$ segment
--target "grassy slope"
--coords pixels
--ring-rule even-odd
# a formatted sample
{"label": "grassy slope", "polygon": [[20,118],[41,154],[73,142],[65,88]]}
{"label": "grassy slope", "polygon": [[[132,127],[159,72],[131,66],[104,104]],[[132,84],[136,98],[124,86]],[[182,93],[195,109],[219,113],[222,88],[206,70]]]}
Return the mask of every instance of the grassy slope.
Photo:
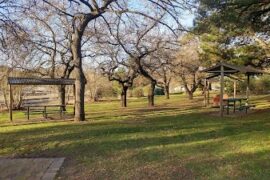
{"label": "grassy slope", "polygon": [[[157,107],[153,109],[146,108],[146,99],[133,100],[127,109],[119,108],[119,101],[86,105],[87,115],[87,121],[82,123],[65,122],[43,123],[16,126],[6,125],[6,115],[0,115],[0,156],[17,157],[52,157],[56,156],[68,158],[60,173],[60,177],[102,179],[149,179],[172,178],[176,179],[183,178],[192,179],[196,178],[227,179],[270,179],[270,118],[268,110],[242,117],[221,119],[208,114],[209,109],[202,108],[201,99],[197,98],[191,102],[187,101],[184,96],[174,96],[169,102],[161,97],[157,98]],[[256,97],[257,108],[268,108],[267,104],[270,98],[266,96]],[[23,116],[17,114],[18,118]]]}

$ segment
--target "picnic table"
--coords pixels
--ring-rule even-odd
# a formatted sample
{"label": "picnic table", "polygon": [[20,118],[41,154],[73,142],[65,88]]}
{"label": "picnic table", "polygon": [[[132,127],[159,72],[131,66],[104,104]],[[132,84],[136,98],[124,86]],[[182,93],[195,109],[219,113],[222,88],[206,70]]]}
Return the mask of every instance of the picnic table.
{"label": "picnic table", "polygon": [[[42,113],[43,117],[46,119],[48,118],[48,114],[55,114],[53,113],[57,112],[59,113],[61,118],[63,117],[64,109],[65,105],[26,105],[28,106],[23,106],[27,109],[26,113],[28,121],[30,119],[30,115],[31,113],[33,114],[37,114]],[[54,108],[56,109],[52,109],[48,110],[48,108]],[[58,108],[60,109],[57,109]]]}
{"label": "picnic table", "polygon": [[[237,103],[238,101],[239,107],[238,109],[241,110],[245,109],[247,114],[247,111],[249,108],[255,106],[253,105],[249,105],[247,102],[248,99],[246,98],[225,98],[227,99],[223,99],[224,104],[224,108],[226,108],[227,112],[228,115],[229,113],[229,108],[232,107],[233,107],[233,111],[235,114]],[[244,105],[243,102],[243,101],[245,101]]]}

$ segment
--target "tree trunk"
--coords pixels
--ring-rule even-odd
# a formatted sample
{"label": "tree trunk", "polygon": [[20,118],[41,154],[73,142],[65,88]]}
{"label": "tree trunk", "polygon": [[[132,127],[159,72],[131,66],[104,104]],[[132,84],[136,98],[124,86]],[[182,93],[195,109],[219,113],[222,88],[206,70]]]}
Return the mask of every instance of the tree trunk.
{"label": "tree trunk", "polygon": [[83,71],[82,65],[81,48],[81,35],[77,29],[75,29],[72,35],[71,49],[73,57],[74,67],[75,65],[74,69],[75,85],[76,86],[75,91],[75,100],[76,98],[75,107],[75,115],[74,120],[77,121],[84,121],[85,119],[84,101],[85,91],[85,86],[86,80]]}
{"label": "tree trunk", "polygon": [[187,91],[189,100],[192,100],[193,98],[193,92],[189,91],[188,92]]}
{"label": "tree trunk", "polygon": [[165,93],[166,99],[170,99],[169,89],[169,85],[165,85]]}
{"label": "tree trunk", "polygon": [[193,93],[189,88],[186,82],[184,82],[184,87],[186,91],[186,92],[188,95],[189,100],[192,100],[193,98]]}
{"label": "tree trunk", "polygon": [[121,106],[123,107],[127,107],[127,93],[128,87],[124,87],[122,88],[121,97]]}
{"label": "tree trunk", "polygon": [[3,90],[4,102],[6,106],[7,109],[9,109],[9,102],[8,102],[6,90]]}
{"label": "tree trunk", "polygon": [[156,82],[153,82],[152,80],[148,93],[148,105],[149,107],[153,107],[154,105],[154,94]]}
{"label": "tree trunk", "polygon": [[66,98],[65,100],[66,95],[65,97],[66,92],[65,88],[66,86],[65,85],[61,85],[59,88],[60,102],[61,105],[63,105],[63,111],[66,111],[66,105],[65,107],[66,103]]}
{"label": "tree trunk", "polygon": [[19,110],[21,110],[22,109],[23,97],[22,91],[19,91],[18,94],[18,101],[14,109]]}

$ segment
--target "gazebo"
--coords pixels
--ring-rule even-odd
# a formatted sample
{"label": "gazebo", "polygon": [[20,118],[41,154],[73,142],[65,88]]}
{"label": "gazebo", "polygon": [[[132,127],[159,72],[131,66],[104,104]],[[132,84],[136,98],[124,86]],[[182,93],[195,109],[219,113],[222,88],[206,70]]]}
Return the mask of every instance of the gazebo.
{"label": "gazebo", "polygon": [[[210,83],[218,80],[215,79],[221,76],[218,74],[212,74],[214,75],[207,76],[204,80],[204,105],[207,106],[211,103],[209,102],[210,98],[210,91],[209,93],[210,87]],[[224,77],[226,77],[231,81],[233,81],[233,98],[236,98],[237,90],[237,82],[241,81],[243,82],[244,80],[233,75],[228,75],[224,74]]]}
{"label": "gazebo", "polygon": [[[49,78],[30,78],[12,77],[8,77],[8,82],[10,93],[10,109],[9,107],[10,121],[14,120],[13,119],[13,110],[12,112],[13,104],[13,97],[12,86],[17,85],[51,85],[60,86],[71,85],[73,86],[73,90],[75,93],[75,80],[73,79],[53,78],[55,79]],[[61,106],[65,106],[65,104],[61,104]],[[75,102],[74,104],[74,109],[75,107]],[[75,97],[74,100],[75,101],[76,101]]]}
{"label": "gazebo", "polygon": [[249,99],[250,89],[250,76],[251,76],[263,74],[267,73],[263,71],[250,66],[240,66],[228,64],[228,63],[221,62],[211,67],[205,69],[200,72],[210,73],[211,75],[205,79],[205,85],[207,81],[207,79],[209,79],[220,76],[220,116],[223,117],[224,107],[223,109],[223,105],[224,85],[224,77],[226,76],[232,78],[233,78],[232,74],[238,74],[236,73],[245,74],[247,78],[247,85],[246,94],[246,98]]}

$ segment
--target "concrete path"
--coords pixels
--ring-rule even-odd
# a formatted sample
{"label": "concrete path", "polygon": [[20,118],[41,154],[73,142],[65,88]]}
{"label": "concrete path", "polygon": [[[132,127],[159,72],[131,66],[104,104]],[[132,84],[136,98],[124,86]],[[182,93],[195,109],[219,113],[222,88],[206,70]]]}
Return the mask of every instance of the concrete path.
{"label": "concrete path", "polygon": [[65,158],[21,158],[17,159],[7,158],[0,158],[0,180],[4,179],[7,180],[53,180],[63,163]]}

